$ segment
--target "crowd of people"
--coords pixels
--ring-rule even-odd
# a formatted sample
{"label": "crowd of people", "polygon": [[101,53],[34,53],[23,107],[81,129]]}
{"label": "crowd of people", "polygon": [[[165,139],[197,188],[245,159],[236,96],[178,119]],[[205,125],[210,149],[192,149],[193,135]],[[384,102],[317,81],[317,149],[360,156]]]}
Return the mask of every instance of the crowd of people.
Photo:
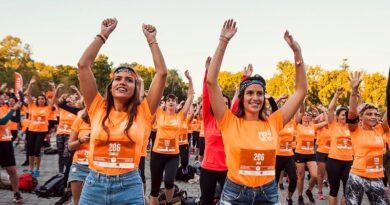
{"label": "crowd of people", "polygon": [[[41,153],[42,148],[50,145],[50,138],[55,135],[58,152],[58,172],[65,174],[65,195],[72,196],[73,204],[144,204],[148,201],[152,205],[160,204],[159,200],[160,186],[163,181],[167,205],[172,204],[175,178],[179,166],[184,170],[188,167],[190,151],[196,147],[196,160],[201,161],[200,184],[200,204],[278,204],[280,199],[278,189],[284,190],[284,176],[288,180],[287,197],[283,203],[293,204],[293,196],[297,188],[298,204],[304,204],[305,198],[311,202],[328,198],[329,204],[361,204],[364,193],[372,204],[389,204],[385,185],[390,176],[389,138],[387,114],[382,112],[374,105],[363,102],[359,92],[362,76],[360,72],[352,72],[349,77],[350,87],[349,105],[337,105],[338,97],[347,90],[338,87],[329,105],[309,105],[305,100],[308,88],[304,62],[300,46],[287,30],[284,34],[284,39],[294,54],[295,68],[295,92],[290,96],[286,95],[276,98],[266,93],[266,81],[258,74],[253,75],[253,65],[244,68],[244,74],[233,99],[224,94],[218,84],[218,76],[227,46],[237,31],[236,21],[230,19],[225,21],[220,34],[218,44],[213,56],[206,58],[201,102],[194,102],[193,82],[189,70],[184,73],[189,83],[186,99],[180,103],[174,93],[163,96],[167,75],[167,68],[156,37],[157,29],[151,25],[143,25],[142,29],[150,48],[155,68],[155,74],[149,88],[144,88],[144,81],[131,66],[118,67],[114,70],[104,95],[99,93],[91,67],[100,49],[108,40],[118,23],[117,19],[105,19],[101,24],[101,30],[84,52],[78,63],[78,73],[80,90],[74,85],[70,87],[73,92],[64,92],[62,83],[56,85],[50,81],[50,88],[38,96],[32,96],[32,89],[37,80],[33,77],[30,81],[25,93],[1,87],[0,104],[0,164],[9,174],[15,203],[22,203],[23,199],[18,189],[18,179],[13,144],[21,131],[26,137],[26,164],[34,177],[40,177]],[[150,155],[150,193],[146,194],[145,162]],[[223,190],[218,200],[214,199],[217,185]],[[304,180],[308,176],[308,188],[303,194]],[[312,191],[316,185],[318,190],[316,198]],[[323,191],[323,186],[329,186],[329,194]],[[341,181],[344,190],[339,194]]]}

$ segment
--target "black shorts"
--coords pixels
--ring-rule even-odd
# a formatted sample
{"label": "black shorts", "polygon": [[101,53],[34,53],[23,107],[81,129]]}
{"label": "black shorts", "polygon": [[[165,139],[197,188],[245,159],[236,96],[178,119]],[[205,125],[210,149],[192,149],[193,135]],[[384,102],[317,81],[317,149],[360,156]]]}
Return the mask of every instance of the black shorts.
{"label": "black shorts", "polygon": [[311,161],[316,161],[316,155],[314,154],[303,154],[295,153],[294,158],[295,162],[298,163],[305,163]]}
{"label": "black shorts", "polygon": [[139,164],[139,170],[142,181],[145,185],[146,182],[145,173],[145,157],[143,156],[141,156]]}
{"label": "black shorts", "polygon": [[326,163],[328,159],[328,154],[326,153],[316,152],[316,156],[317,162],[321,162]]}
{"label": "black shorts", "polygon": [[48,129],[49,131],[54,128],[55,128],[55,127],[58,123],[58,121],[54,120],[50,120],[48,121],[49,123]]}
{"label": "black shorts", "polygon": [[2,167],[6,167],[15,166],[16,164],[15,159],[13,146],[12,141],[4,141],[0,142],[0,166]]}

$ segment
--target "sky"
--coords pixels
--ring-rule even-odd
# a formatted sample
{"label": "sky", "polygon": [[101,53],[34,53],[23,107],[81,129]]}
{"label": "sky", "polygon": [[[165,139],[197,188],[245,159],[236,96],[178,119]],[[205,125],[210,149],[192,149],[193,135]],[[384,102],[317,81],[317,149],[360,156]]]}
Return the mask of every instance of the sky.
{"label": "sky", "polygon": [[184,77],[184,72],[187,68],[194,78],[196,95],[200,95],[206,57],[213,55],[217,45],[219,36],[224,20],[231,18],[237,21],[238,32],[230,42],[226,51],[221,71],[240,72],[246,64],[252,63],[255,72],[267,78],[273,77],[278,62],[284,60],[293,60],[293,53],[283,39],[284,32],[287,28],[301,46],[305,63],[309,65],[319,65],[327,70],[339,69],[343,58],[347,58],[352,70],[365,70],[369,72],[379,72],[386,75],[390,64],[390,1],[386,0],[367,1],[359,0],[330,0],[326,1],[306,0],[283,1],[247,0],[240,1],[222,0],[207,1],[203,0],[192,1],[178,0],[143,1],[127,0],[68,0],[64,1],[52,0],[28,0],[10,1],[0,0],[2,11],[0,15],[0,38],[10,35],[20,37],[23,42],[31,45],[33,53],[32,58],[37,61],[52,65],[62,64],[76,66],[81,54],[100,30],[101,20],[110,17],[116,17],[119,24],[99,53],[107,54],[115,66],[125,62],[136,62],[148,66],[154,66],[151,53],[141,28],[142,23],[153,24],[157,29],[157,40],[162,51],[168,68],[177,69]]}

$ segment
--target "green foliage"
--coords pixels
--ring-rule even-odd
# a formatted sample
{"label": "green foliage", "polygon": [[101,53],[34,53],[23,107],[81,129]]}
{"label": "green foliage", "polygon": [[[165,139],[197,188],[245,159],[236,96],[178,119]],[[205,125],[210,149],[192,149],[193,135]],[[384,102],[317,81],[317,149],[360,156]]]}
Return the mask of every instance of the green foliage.
{"label": "green foliage", "polygon": [[231,99],[233,98],[236,88],[241,81],[243,74],[242,72],[232,73],[227,71],[223,71],[219,73],[218,78],[218,82],[221,88],[222,92],[226,95]]}

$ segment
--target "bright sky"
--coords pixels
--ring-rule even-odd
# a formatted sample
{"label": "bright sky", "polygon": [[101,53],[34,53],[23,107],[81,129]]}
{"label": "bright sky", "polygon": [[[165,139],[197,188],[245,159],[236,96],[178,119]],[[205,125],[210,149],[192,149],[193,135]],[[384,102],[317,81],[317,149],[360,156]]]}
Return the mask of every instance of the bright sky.
{"label": "bright sky", "polygon": [[58,1],[52,0],[30,1],[18,1],[0,0],[2,10],[0,14],[0,38],[10,35],[20,37],[24,43],[30,43],[33,51],[33,59],[52,65],[64,64],[76,66],[77,62],[83,51],[99,31],[101,21],[108,17],[116,17],[119,21],[118,26],[100,52],[106,54],[115,65],[125,62],[136,62],[149,66],[153,66],[151,54],[141,29],[142,22],[155,25],[158,31],[157,39],[164,55],[168,68],[178,69],[182,74],[188,68],[195,81],[195,88],[199,96],[204,70],[204,62],[208,54],[212,56],[216,48],[221,27],[225,19],[234,18],[238,25],[238,32],[229,44],[221,69],[236,72],[251,62],[256,72],[269,79],[274,73],[277,62],[285,59],[292,60],[294,55],[283,40],[283,33],[287,28],[301,45],[306,64],[319,65],[328,69],[338,69],[343,58],[348,58],[352,70],[363,69],[370,72],[379,72],[387,75],[388,68],[390,64],[390,28],[389,24],[390,14],[390,1],[386,0],[367,1],[363,0],[324,1],[302,0],[289,1],[275,0],[271,1],[257,0],[238,1],[222,0],[200,0],[194,1],[172,0],[153,1],[117,0],[74,0]]}

